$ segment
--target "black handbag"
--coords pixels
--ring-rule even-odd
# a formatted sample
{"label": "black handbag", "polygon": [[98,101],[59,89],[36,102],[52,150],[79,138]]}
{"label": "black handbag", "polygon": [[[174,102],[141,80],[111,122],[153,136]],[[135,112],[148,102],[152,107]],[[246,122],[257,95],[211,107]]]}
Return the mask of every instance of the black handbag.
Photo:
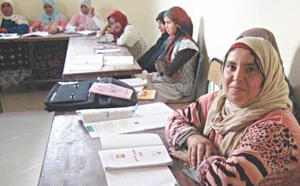
{"label": "black handbag", "polygon": [[[129,106],[133,106],[138,102],[136,92],[132,87],[125,83],[114,78],[110,77],[105,77],[95,80],[86,80],[75,82],[68,83],[66,82],[60,83],[56,83],[50,91],[44,101],[45,108],[44,109],[50,112],[53,111],[73,111],[81,109],[102,108],[124,107]],[[88,92],[90,87],[94,82],[109,83],[124,87],[129,88],[133,90],[133,92],[130,100],[121,99],[119,98],[102,95],[92,93]]]}

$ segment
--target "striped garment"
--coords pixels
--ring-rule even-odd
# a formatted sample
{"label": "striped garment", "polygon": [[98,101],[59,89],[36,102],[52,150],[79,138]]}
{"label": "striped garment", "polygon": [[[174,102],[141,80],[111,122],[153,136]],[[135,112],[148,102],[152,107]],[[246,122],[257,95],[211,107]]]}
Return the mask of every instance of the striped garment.
{"label": "striped garment", "polygon": [[[293,115],[289,110],[274,110],[261,118],[250,126],[238,145],[235,149],[228,157],[224,157],[216,155],[211,156],[201,163],[198,173],[198,178],[201,185],[235,185],[239,186],[248,185],[292,185],[294,175],[297,167],[300,167],[299,159],[300,149],[297,148],[300,143],[300,128]],[[180,139],[190,132],[195,131],[202,134],[209,108],[217,93],[210,93],[199,98],[197,102],[193,103],[186,107],[173,113],[165,129],[167,140],[170,146],[174,148],[178,147]],[[218,134],[213,131],[209,138],[218,147],[224,136]]]}

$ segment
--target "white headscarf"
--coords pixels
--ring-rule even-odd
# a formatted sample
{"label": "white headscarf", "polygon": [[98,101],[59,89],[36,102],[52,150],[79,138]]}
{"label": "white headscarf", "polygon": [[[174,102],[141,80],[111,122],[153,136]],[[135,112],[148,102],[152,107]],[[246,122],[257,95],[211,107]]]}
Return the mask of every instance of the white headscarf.
{"label": "white headscarf", "polygon": [[227,99],[223,91],[220,92],[213,102],[211,107],[208,112],[206,123],[204,130],[204,135],[209,136],[212,130],[225,136],[220,145],[220,153],[224,156],[228,156],[240,142],[240,140],[246,131],[248,127],[264,115],[276,109],[292,109],[292,103],[289,97],[289,90],[282,67],[279,55],[278,54],[270,42],[261,38],[253,37],[245,37],[236,41],[234,44],[238,43],[242,43],[246,45],[254,51],[261,64],[260,65],[264,78],[260,93],[256,99],[245,105],[239,106],[232,103]]}
{"label": "white headscarf", "polygon": [[79,0],[80,7],[82,4],[83,4],[87,6],[89,9],[91,6],[91,1],[89,0]]}
{"label": "white headscarf", "polygon": [[2,11],[1,10],[1,15],[2,17],[0,20],[0,26],[2,23],[2,19],[3,18],[7,20],[11,20],[15,22],[15,23],[19,25],[22,24],[27,24],[28,26],[28,22],[27,19],[23,16],[16,14],[14,14],[14,8],[13,1],[11,0],[0,0],[0,5],[1,7],[3,3],[9,3],[11,5],[13,12],[11,16],[7,16],[3,15]]}

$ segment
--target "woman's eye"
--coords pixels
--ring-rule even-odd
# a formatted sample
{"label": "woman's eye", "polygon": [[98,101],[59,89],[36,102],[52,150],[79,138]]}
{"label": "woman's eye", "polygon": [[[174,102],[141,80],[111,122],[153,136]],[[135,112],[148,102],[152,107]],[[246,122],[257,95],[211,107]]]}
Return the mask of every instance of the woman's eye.
{"label": "woman's eye", "polygon": [[232,71],[233,71],[237,68],[233,65],[230,64],[226,67]]}
{"label": "woman's eye", "polygon": [[248,74],[249,73],[256,71],[256,68],[254,67],[248,67],[247,70]]}

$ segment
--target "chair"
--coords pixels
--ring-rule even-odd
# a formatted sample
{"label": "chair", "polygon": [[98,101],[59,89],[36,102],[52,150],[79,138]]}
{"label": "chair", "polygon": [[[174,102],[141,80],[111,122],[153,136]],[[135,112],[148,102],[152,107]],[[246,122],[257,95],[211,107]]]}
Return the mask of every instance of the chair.
{"label": "chair", "polygon": [[172,103],[190,103],[194,101],[199,97],[200,87],[200,79],[202,70],[203,62],[203,56],[200,52],[199,54],[199,61],[197,67],[197,69],[195,75],[194,84],[193,89],[191,95],[182,97],[182,98],[175,100],[168,100],[167,102],[168,104]]}
{"label": "chair", "polygon": [[220,89],[221,88],[222,78],[221,70],[223,63],[224,62],[217,58],[214,58],[210,61],[209,68],[207,79],[206,89],[206,93],[212,92]]}

